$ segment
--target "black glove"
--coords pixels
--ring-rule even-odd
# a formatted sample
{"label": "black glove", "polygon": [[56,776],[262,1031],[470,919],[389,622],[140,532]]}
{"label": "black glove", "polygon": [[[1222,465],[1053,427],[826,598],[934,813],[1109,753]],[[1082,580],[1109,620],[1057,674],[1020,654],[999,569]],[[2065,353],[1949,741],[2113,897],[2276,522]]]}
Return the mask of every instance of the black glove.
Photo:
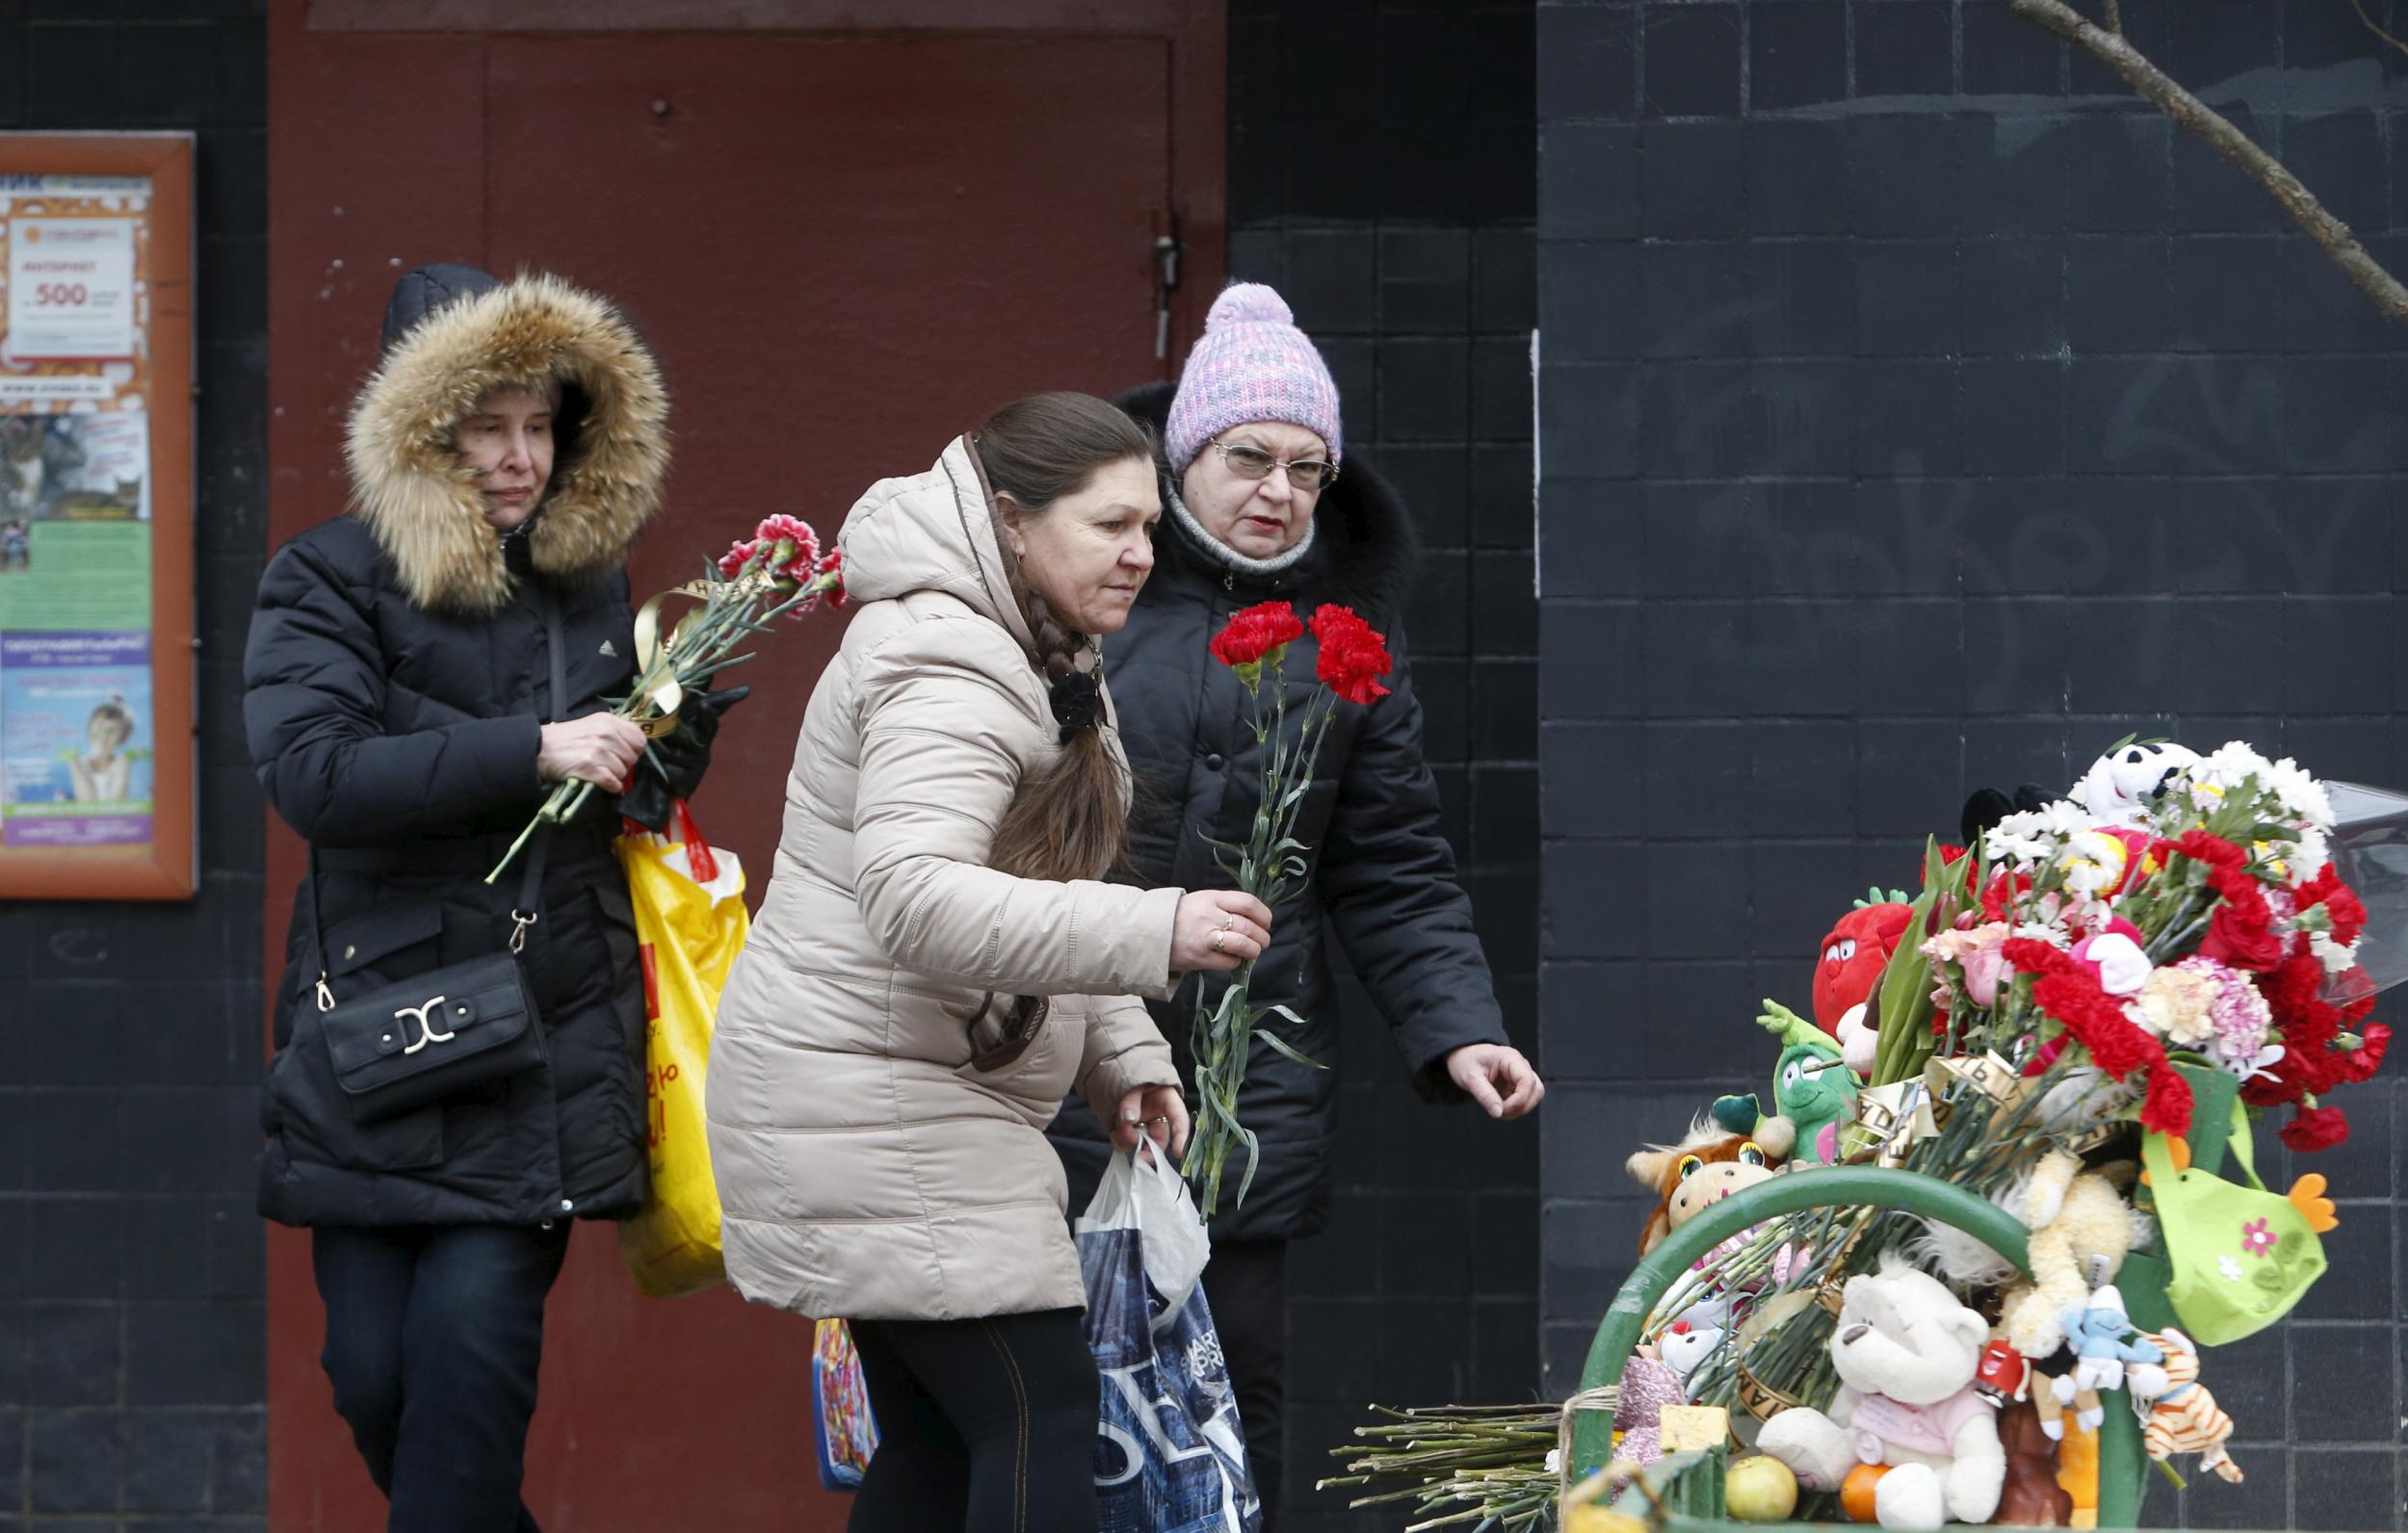
{"label": "black glove", "polygon": [[673,801],[692,797],[708,767],[713,743],[724,713],[749,695],[748,685],[719,690],[689,690],[678,711],[676,725],[668,734],[651,742],[651,748],[639,763],[632,781],[619,800],[619,813],[658,833],[667,833]]}

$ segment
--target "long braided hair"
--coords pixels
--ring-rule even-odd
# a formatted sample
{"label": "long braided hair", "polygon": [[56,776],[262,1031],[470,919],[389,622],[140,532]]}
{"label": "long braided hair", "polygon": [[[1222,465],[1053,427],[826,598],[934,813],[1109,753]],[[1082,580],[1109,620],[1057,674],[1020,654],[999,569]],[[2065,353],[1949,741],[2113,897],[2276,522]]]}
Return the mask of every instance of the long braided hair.
{"label": "long braided hair", "polygon": [[974,435],[974,447],[991,492],[995,535],[1013,596],[1028,623],[1060,733],[1063,753],[1053,768],[1023,780],[996,831],[989,865],[1016,876],[1059,881],[1098,878],[1120,861],[1126,846],[1125,776],[1101,736],[1100,660],[1082,668],[1080,659],[1096,641],[1060,621],[1026,580],[1007,533],[1002,499],[1008,495],[1023,526],[1049,513],[1058,500],[1085,489],[1099,470],[1123,461],[1141,461],[1163,476],[1159,445],[1151,431],[1110,403],[1080,392],[1052,392],[1028,397],[1001,407]]}

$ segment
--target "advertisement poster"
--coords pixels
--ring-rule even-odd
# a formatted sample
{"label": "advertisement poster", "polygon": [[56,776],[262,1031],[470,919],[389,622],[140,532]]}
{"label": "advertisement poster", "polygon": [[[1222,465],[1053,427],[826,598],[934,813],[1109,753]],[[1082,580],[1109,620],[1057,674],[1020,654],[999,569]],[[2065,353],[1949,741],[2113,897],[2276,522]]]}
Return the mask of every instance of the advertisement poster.
{"label": "advertisement poster", "polygon": [[[154,463],[163,441],[189,457],[190,293],[189,141],[180,136],[111,136],[108,145],[0,134],[0,896],[178,898],[191,892],[191,655],[188,575],[162,589],[160,569],[188,570],[190,467]],[[172,166],[180,176],[107,172],[116,166]]]}
{"label": "advertisement poster", "polygon": [[132,356],[136,351],[135,258],[137,222],[123,218],[14,218],[11,223],[8,271],[8,351],[19,357],[108,358]]}
{"label": "advertisement poster", "polygon": [[9,846],[83,846],[146,843],[152,836],[153,763],[149,636],[142,632],[0,634],[0,844]]}

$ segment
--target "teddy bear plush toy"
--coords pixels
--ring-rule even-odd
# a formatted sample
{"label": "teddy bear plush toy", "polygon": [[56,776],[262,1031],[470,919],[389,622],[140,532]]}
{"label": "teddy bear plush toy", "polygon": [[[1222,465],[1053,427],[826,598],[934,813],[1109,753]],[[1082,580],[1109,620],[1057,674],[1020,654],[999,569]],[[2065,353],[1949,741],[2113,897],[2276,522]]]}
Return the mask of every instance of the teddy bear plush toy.
{"label": "teddy bear plush toy", "polygon": [[1890,1257],[1876,1273],[1853,1277],[1846,1283],[1829,1351],[1842,1384],[1827,1413],[1803,1406],[1780,1412],[1763,1426],[1757,1447],[1789,1467],[1805,1489],[1835,1490],[1859,1463],[1885,1468],[1873,1491],[1875,1519],[1884,1529],[1935,1530],[1947,1521],[1984,1522],[1997,1511],[2006,1468],[1992,1402],[1975,1388],[1989,1325],[1936,1279]]}
{"label": "teddy bear plush toy", "polygon": [[[2028,1260],[2032,1278],[2012,1282],[2002,1297],[2001,1331],[2027,1358],[2045,1361],[2064,1346],[2063,1313],[2083,1309],[2092,1290],[2115,1278],[2136,1239],[2146,1239],[2145,1217],[2136,1215],[2107,1176],[2083,1170],[2080,1156],[2061,1150],[2050,1152],[1999,1200],[2029,1230]],[[1952,1272],[1950,1276],[1984,1277]]]}

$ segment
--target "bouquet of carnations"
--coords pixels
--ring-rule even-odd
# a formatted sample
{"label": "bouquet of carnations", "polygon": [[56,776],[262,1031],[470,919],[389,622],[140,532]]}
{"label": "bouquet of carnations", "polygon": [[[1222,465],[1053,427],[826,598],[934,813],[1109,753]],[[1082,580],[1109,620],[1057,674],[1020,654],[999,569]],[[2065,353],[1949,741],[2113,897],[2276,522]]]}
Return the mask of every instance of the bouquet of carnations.
{"label": "bouquet of carnations", "polygon": [[[1286,649],[1308,631],[1290,603],[1272,601],[1236,612],[1209,644],[1214,659],[1230,667],[1248,691],[1253,734],[1264,768],[1251,834],[1243,844],[1214,842],[1224,870],[1234,875],[1238,887],[1274,911],[1309,870],[1308,848],[1293,834],[1329,724],[1341,700],[1364,706],[1389,691],[1381,683],[1394,664],[1383,638],[1348,607],[1322,605],[1308,625],[1317,646],[1316,686],[1304,703],[1294,739],[1287,728]],[[1232,1150],[1243,1143],[1248,1156],[1235,1201],[1241,1205],[1257,1168],[1259,1137],[1238,1120],[1238,1104],[1255,1035],[1299,1065],[1322,1068],[1263,1024],[1273,1013],[1299,1024],[1303,1020],[1286,1005],[1255,1006],[1248,996],[1255,960],[1241,963],[1218,997],[1200,995],[1191,1037],[1199,1108],[1182,1172],[1198,1186],[1198,1214],[1207,1221],[1215,1214],[1225,1164]]]}
{"label": "bouquet of carnations", "polygon": [[2375,1073],[2389,1045],[2390,1027],[2368,1020],[2375,994],[2357,959],[2368,913],[2333,860],[2334,812],[2323,786],[2289,760],[2271,762],[2237,741],[2201,759],[2179,747],[2125,743],[2110,751],[2072,798],[2004,818],[1927,890],[1920,957],[1930,965],[1927,1004],[1885,1013],[1875,1083],[1920,1072],[1920,1054],[2000,1052],[2030,1077],[2051,1075],[2090,1084],[2066,1104],[2091,1123],[2127,1118],[2172,1136],[2189,1131],[2193,1093],[2171,1062],[2186,1058],[2237,1076],[2241,1100],[2257,1107],[2295,1106],[2280,1136],[2295,1152],[2326,1149],[2347,1136],[2344,1112],[2322,1099]]}
{"label": "bouquet of carnations", "polygon": [[[674,730],[686,691],[754,657],[735,650],[753,637],[769,634],[774,618],[804,615],[822,605],[842,606],[844,598],[840,550],[823,552],[814,529],[796,517],[778,513],[760,522],[752,538],[735,543],[701,579],[653,595],[638,611],[635,626],[637,677],[626,696],[609,699],[612,714],[635,722],[654,741]],[[592,783],[572,779],[558,784],[484,881],[491,885],[509,869],[537,828],[567,822],[581,811],[595,791]],[[662,638],[663,606],[673,599],[697,604]],[[645,764],[667,773],[648,744]]]}

